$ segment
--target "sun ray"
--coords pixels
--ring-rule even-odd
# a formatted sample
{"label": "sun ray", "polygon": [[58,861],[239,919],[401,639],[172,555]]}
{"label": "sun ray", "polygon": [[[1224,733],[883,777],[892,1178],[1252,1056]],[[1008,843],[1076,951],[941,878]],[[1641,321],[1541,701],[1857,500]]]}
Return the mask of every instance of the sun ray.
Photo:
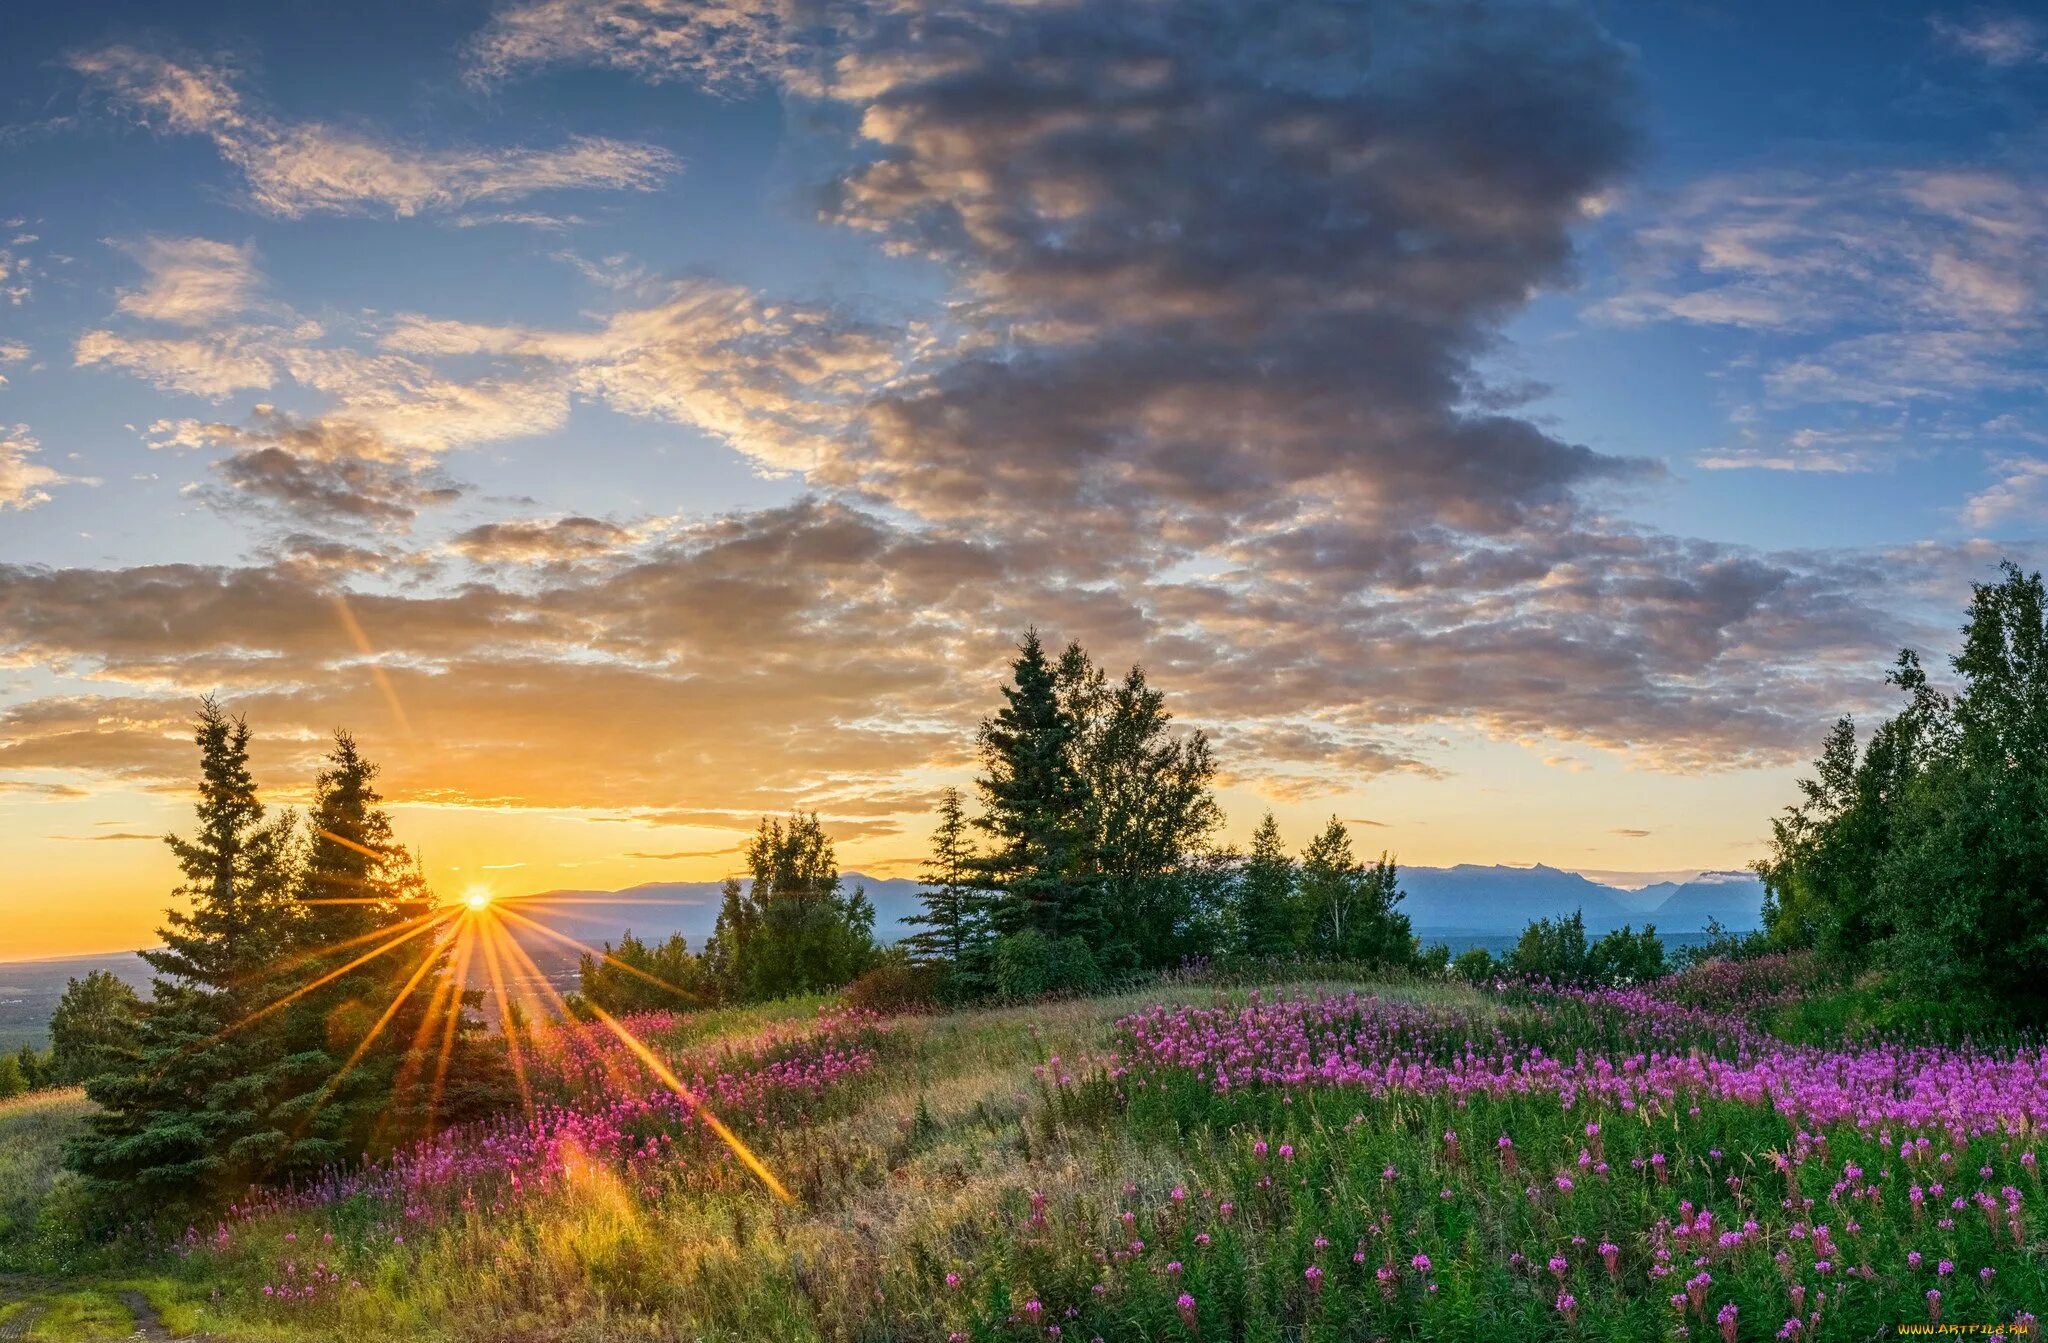
{"label": "sun ray", "polygon": [[485,955],[486,967],[497,1006],[501,1031],[505,1039],[509,1058],[525,1111],[530,1115],[534,1108],[532,1092],[525,1066],[524,1055],[518,1031],[513,1020],[511,1003],[506,991],[497,938],[504,935],[502,927],[495,921],[474,920]]}
{"label": "sun ray", "polygon": [[[563,997],[545,977],[538,966],[515,938],[508,938],[504,947],[507,953],[518,960],[550,999],[561,1017],[565,1028],[575,1031],[580,1037],[592,1042],[596,1040],[595,1032],[588,1023],[578,1018]],[[609,1080],[622,1090],[628,1080],[624,1070],[617,1065],[606,1052],[593,1051]]]}
{"label": "sun ray", "polygon": [[[239,983],[255,983],[292,971],[311,961],[399,932],[418,929],[422,924],[452,918],[456,910],[430,910],[426,913],[393,924],[385,925],[346,939],[324,944],[265,966]],[[354,968],[355,962],[343,970]]]}
{"label": "sun ray", "polygon": [[340,623],[359,652],[368,662],[368,670],[388,706],[397,725],[406,737],[411,738],[414,734],[394,686],[361,625],[344,597],[338,593],[332,598]]}
{"label": "sun ray", "polygon": [[316,828],[315,833],[320,837],[370,858],[382,860],[386,855],[357,841],[352,840],[325,828]]}
{"label": "sun ray", "polygon": [[609,953],[546,926],[507,907],[497,912],[553,939],[618,968],[687,1001],[693,996],[681,988],[628,963]]}
{"label": "sun ray", "polygon": [[779,1199],[792,1204],[794,1199],[758,1156],[704,1104],[647,1045],[603,1009],[591,1003],[589,1010],[673,1092],[688,1103],[701,1118],[755,1176]]}
{"label": "sun ray", "polygon": [[424,978],[437,965],[438,957],[429,951],[360,1041],[349,1057],[318,1091],[301,1123],[301,1128],[309,1124],[326,1100],[361,1060]]}
{"label": "sun ray", "polygon": [[437,1117],[465,1005],[463,1001],[477,940],[473,922],[465,921],[460,927],[456,940],[455,959],[451,982],[454,986],[454,1002],[444,1024],[426,1110],[428,1122],[431,1126]]}
{"label": "sun ray", "polygon": [[[211,1037],[187,1046],[164,1065],[166,1069],[191,1054],[207,1049],[273,1014],[326,984],[436,927],[455,916],[451,910],[435,916],[341,966],[329,971],[232,1023]],[[322,953],[332,948],[321,948]]]}

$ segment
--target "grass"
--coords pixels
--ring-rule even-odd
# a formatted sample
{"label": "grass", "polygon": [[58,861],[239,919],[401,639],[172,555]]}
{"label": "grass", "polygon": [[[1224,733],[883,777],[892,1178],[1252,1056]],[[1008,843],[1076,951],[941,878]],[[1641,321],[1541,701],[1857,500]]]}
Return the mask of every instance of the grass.
{"label": "grass", "polygon": [[26,1339],[33,1343],[94,1343],[98,1340],[128,1339],[134,1330],[134,1320],[128,1309],[114,1296],[102,1290],[87,1289],[62,1292],[42,1299],[43,1313],[27,1328]]}
{"label": "grass", "polygon": [[[1345,1085],[1216,1089],[1206,1075],[1134,1062],[1118,1021],[1157,1005],[1221,1005],[1217,1029],[1235,1029],[1255,991],[1173,983],[1111,996],[813,1030],[820,1001],[712,1013],[650,1025],[651,1042],[685,1075],[733,1082],[726,1117],[797,1196],[780,1204],[696,1124],[632,1104],[550,1145],[519,1186],[488,1171],[272,1203],[218,1228],[196,1228],[174,1249],[74,1274],[35,1327],[62,1339],[127,1325],[112,1290],[140,1290],[172,1331],[246,1340],[946,1340],[1222,1339],[1302,1343],[1359,1338],[1720,1339],[1723,1308],[1738,1339],[1771,1338],[1794,1312],[1814,1316],[1799,1337],[1856,1339],[1932,1311],[1924,1292],[1940,1281],[1950,1321],[2005,1319],[2048,1298],[2038,1181],[2012,1138],[1992,1133],[1940,1143],[1953,1193],[2012,1187],[2027,1200],[2008,1228],[2005,1211],[1908,1214],[1900,1187],[1910,1175],[1876,1133],[1847,1126],[1809,1135],[1778,1109],[1729,1099],[1562,1106],[1552,1093],[1463,1096]],[[1440,983],[1377,984],[1360,1020],[1410,1022],[1409,1053],[1455,1058],[1464,1040],[1625,1055],[1651,1028],[1627,1012]],[[75,1095],[0,1108],[0,1186],[23,1212],[54,1196],[57,1144],[87,1107]],[[1739,1245],[1690,1251],[1691,1217],[1711,1209],[1717,1232],[1755,1224]],[[815,1063],[823,1082],[748,1088],[736,1080]],[[1287,995],[1346,994],[1356,986],[1332,978],[1286,986]],[[618,1101],[609,1083],[564,1097],[589,1107]],[[1722,1048],[1711,1032],[1682,1047]],[[1513,1133],[1512,1161],[1492,1144]]]}
{"label": "grass", "polygon": [[37,1217],[64,1178],[61,1161],[63,1141],[93,1108],[80,1089],[34,1093],[0,1102],[0,1271],[29,1271],[45,1268],[35,1231]]}

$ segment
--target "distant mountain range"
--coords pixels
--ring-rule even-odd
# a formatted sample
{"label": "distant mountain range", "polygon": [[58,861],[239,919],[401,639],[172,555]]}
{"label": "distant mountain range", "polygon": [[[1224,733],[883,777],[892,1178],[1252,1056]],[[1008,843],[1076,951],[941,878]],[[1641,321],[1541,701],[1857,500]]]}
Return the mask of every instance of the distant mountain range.
{"label": "distant mountain range", "polygon": [[[1654,924],[1663,935],[1697,933],[1712,919],[1737,932],[1760,927],[1763,889],[1753,872],[1704,872],[1684,882],[1664,881],[1635,890],[1594,882],[1577,873],[1544,866],[1521,867],[1462,865],[1446,868],[1404,867],[1399,875],[1406,898],[1401,907],[1422,939],[1458,942],[1513,936],[1532,920],[1583,914],[1589,933],[1598,934],[1623,925]],[[586,944],[615,943],[628,929],[646,941],[681,934],[700,950],[716,924],[722,882],[648,883],[616,891],[552,891],[532,898],[546,903],[546,923]],[[0,1050],[43,1038],[48,1016],[69,977],[106,967],[147,993],[149,970],[135,953],[0,964]],[[919,882],[847,873],[845,886],[862,886],[876,909],[876,936],[891,942],[913,930],[903,921],[919,909]],[[548,978],[559,980],[573,973],[580,953],[557,941],[508,921],[506,925]],[[472,975],[479,984],[486,970],[479,964]]]}
{"label": "distant mountain range", "polygon": [[[1711,917],[1733,931],[1760,927],[1763,892],[1759,879],[1751,872],[1704,872],[1684,882],[1665,881],[1634,890],[1594,882],[1577,873],[1544,866],[1520,867],[1463,865],[1447,868],[1403,867],[1399,876],[1406,898],[1401,907],[1422,937],[1494,937],[1517,934],[1532,920],[1582,914],[1590,934],[1628,925],[1654,924],[1661,933],[1698,933]],[[644,940],[681,934],[700,949],[715,925],[722,882],[648,883],[616,892],[555,891],[534,899],[559,901],[548,908],[548,923],[584,942],[614,941],[628,929]],[[862,886],[876,909],[876,936],[891,942],[914,930],[903,921],[920,908],[918,882],[846,873],[845,887]],[[544,970],[577,960],[577,953],[540,934],[523,931],[518,940]]]}
{"label": "distant mountain range", "polygon": [[1463,864],[1448,868],[1402,868],[1399,880],[1408,897],[1402,906],[1418,934],[1461,934],[1493,936],[1517,933],[1533,919],[1569,917],[1575,910],[1582,914],[1589,932],[1602,932],[1627,924],[1653,924],[1663,933],[1700,932],[1711,917],[1731,930],[1746,931],[1761,926],[1762,881],[1749,871],[1704,872],[1684,882],[1660,882],[1634,891],[1594,882],[1579,874],[1538,864],[1530,868]]}

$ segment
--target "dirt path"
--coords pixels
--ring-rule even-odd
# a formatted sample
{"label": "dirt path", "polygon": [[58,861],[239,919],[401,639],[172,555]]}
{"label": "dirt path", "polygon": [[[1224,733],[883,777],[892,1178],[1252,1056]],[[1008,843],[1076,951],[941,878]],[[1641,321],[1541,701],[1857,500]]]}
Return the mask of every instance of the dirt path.
{"label": "dirt path", "polygon": [[127,1307],[134,1319],[136,1328],[132,1337],[150,1343],[176,1343],[172,1335],[164,1328],[158,1315],[142,1293],[130,1290],[116,1293],[119,1300]]}

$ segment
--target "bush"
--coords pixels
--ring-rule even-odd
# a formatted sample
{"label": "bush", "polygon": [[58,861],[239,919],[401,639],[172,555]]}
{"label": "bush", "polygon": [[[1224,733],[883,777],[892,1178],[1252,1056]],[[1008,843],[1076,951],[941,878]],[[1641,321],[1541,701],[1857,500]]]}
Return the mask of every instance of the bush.
{"label": "bush", "polygon": [[1587,978],[1590,983],[1601,985],[1626,985],[1647,983],[1663,976],[1666,971],[1664,948],[1652,925],[1648,925],[1638,934],[1625,924],[1621,929],[1610,932],[1593,944],[1587,956]]}
{"label": "bush", "polygon": [[1488,950],[1482,947],[1473,947],[1460,954],[1451,965],[1452,972],[1458,977],[1468,982],[1476,984],[1489,981],[1497,977],[1503,969]]}
{"label": "bush", "polygon": [[1100,988],[1104,977],[1096,957],[1088,943],[1080,937],[1067,937],[1052,945],[1050,965],[1052,991],[1087,992]]}
{"label": "bush", "polygon": [[1067,937],[1055,943],[1035,929],[1007,935],[997,942],[994,954],[994,979],[999,996],[1014,999],[1032,998],[1053,992],[1087,992],[1102,985],[1102,970],[1087,942],[1079,937]]}
{"label": "bush", "polygon": [[1442,979],[1450,975],[1451,957],[1447,944],[1439,943],[1424,949],[1418,948],[1414,954],[1412,970],[1419,977]]}
{"label": "bush", "polygon": [[946,975],[941,967],[913,965],[901,952],[885,953],[880,963],[855,979],[844,991],[844,1000],[850,1006],[867,1011],[889,1014],[926,1010],[936,1006],[944,994]]}

